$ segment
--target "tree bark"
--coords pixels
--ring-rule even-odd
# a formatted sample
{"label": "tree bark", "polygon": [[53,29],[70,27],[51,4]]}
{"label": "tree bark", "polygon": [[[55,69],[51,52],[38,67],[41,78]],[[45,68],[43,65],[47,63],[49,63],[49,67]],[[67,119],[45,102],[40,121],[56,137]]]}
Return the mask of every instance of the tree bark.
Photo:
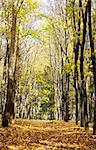
{"label": "tree bark", "polygon": [[7,127],[11,119],[12,120],[15,116],[14,108],[15,96],[15,88],[16,84],[15,86],[14,75],[14,55],[15,49],[16,33],[16,12],[14,4],[13,3],[12,10],[12,21],[11,36],[11,43],[9,51],[9,55],[8,70],[8,77],[7,92],[7,98],[5,106],[4,115],[3,113],[2,123],[3,127]]}
{"label": "tree bark", "polygon": [[94,117],[93,130],[93,134],[96,134],[96,59],[94,49],[94,40],[92,34],[92,27],[91,14],[91,2],[92,1],[88,0],[88,9],[89,23],[88,21],[89,29],[89,35],[90,41],[91,53],[91,57],[93,68],[93,72],[94,84],[95,90],[94,97],[95,95],[94,102]]}
{"label": "tree bark", "polygon": [[[80,42],[79,37],[80,39],[80,32],[79,34],[80,30],[80,17],[81,15],[79,10],[79,14],[78,27],[78,39],[77,44],[75,40],[74,45],[74,52],[75,60],[74,64],[75,62],[74,76],[74,82],[75,94],[76,108],[76,124],[78,124],[78,68],[77,64],[79,51]],[[75,32],[77,30],[76,27],[76,23],[75,14],[73,10],[73,19]],[[79,9],[81,7],[80,0],[79,2]],[[75,0],[74,0],[73,4],[73,8],[75,4]]]}
{"label": "tree bark", "polygon": [[81,107],[80,105],[81,109],[81,127],[85,126],[85,120],[87,113],[86,115],[87,111],[86,113],[87,109],[86,111],[87,108],[86,103],[87,105],[87,100],[86,89],[86,85],[84,79],[84,66],[83,68],[84,62],[84,50],[86,35],[86,31],[87,17],[87,12],[88,4],[86,7],[85,13],[85,17],[83,13],[82,15],[83,23],[83,38],[81,46],[81,50],[80,63],[80,70],[81,82],[81,86],[79,87],[81,87],[80,91],[81,89],[80,95],[81,103]]}
{"label": "tree bark", "polygon": [[61,108],[62,120],[64,120],[64,66],[63,53],[63,49],[61,45],[61,76],[62,74],[61,79],[61,90],[62,88],[61,93],[62,91],[61,96]]}

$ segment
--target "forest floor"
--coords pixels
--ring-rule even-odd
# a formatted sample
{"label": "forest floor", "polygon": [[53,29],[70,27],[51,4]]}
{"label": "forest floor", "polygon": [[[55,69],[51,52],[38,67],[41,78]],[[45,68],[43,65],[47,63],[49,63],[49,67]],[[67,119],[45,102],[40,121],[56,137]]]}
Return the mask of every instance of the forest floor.
{"label": "forest floor", "polygon": [[93,136],[92,133],[92,129],[91,127],[89,128],[90,130],[86,132],[85,133],[84,128],[78,127],[76,126],[74,122],[70,121],[69,123],[66,123],[62,121],[51,121],[29,120],[16,120],[14,124],[9,126],[8,128],[2,128],[0,124],[0,150],[84,150],[96,150],[96,136]]}

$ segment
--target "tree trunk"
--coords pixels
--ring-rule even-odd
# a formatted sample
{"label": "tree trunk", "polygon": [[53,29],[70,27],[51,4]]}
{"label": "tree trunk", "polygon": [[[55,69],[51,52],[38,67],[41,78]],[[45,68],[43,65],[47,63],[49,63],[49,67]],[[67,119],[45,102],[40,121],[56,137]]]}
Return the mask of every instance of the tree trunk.
{"label": "tree trunk", "polygon": [[93,84],[93,81],[91,76],[90,81],[90,88],[91,92],[90,92],[89,105],[89,122],[92,123],[93,119],[92,115],[93,117],[93,110],[92,112],[93,108],[92,106],[93,96],[93,92],[91,88],[92,88]]}
{"label": "tree trunk", "polygon": [[83,21],[83,39],[81,47],[81,51],[80,62],[80,69],[81,83],[81,89],[79,90],[81,90],[80,94],[81,106],[81,127],[85,126],[85,117],[86,115],[84,113],[84,108],[86,108],[86,106],[85,106],[87,102],[85,101],[87,101],[87,97],[85,96],[87,96],[85,92],[86,92],[86,88],[84,78],[84,67],[83,69],[84,61],[84,49],[86,34],[86,30],[87,16],[87,7],[89,6],[86,6],[85,15],[85,17],[83,13],[82,15]]}
{"label": "tree trunk", "polygon": [[66,74],[66,82],[67,86],[66,93],[66,114],[65,121],[68,122],[70,116],[69,111],[70,111],[69,104],[69,84],[70,86],[69,81],[70,74],[68,74],[70,73]]}
{"label": "tree trunk", "polygon": [[2,123],[3,127],[7,127],[10,121],[14,118],[15,114],[14,110],[15,94],[15,85],[16,87],[15,83],[16,84],[14,80],[14,59],[15,45],[16,29],[16,14],[15,7],[13,4],[12,9],[12,21],[11,36],[11,43],[9,52],[9,56],[8,69],[8,77],[7,92],[7,98],[5,106],[4,115],[3,113]]}
{"label": "tree trunk", "polygon": [[61,45],[61,76],[62,74],[61,81],[61,93],[62,91],[61,96],[61,108],[62,120],[64,120],[64,67],[63,54],[63,49]]}
{"label": "tree trunk", "polygon": [[93,68],[93,72],[94,84],[95,90],[94,97],[95,95],[94,102],[94,117],[93,130],[93,134],[96,134],[96,59],[94,49],[94,40],[92,34],[92,27],[91,14],[91,2],[92,1],[88,0],[88,9],[89,21],[88,25],[89,23],[89,34],[90,42],[91,52],[91,56]]}
{"label": "tree trunk", "polygon": [[7,38],[6,37],[7,46],[6,53],[4,61],[3,74],[3,83],[1,83],[1,92],[2,90],[1,95],[1,104],[2,118],[3,116],[4,105],[6,101],[6,92],[7,94],[6,90],[7,86],[6,88],[7,84],[8,80],[7,82],[8,78],[8,66],[9,52],[9,42]]}
{"label": "tree trunk", "polygon": [[[74,82],[75,94],[76,108],[76,124],[78,124],[78,68],[77,64],[79,51],[80,39],[79,41],[80,35],[79,31],[80,33],[80,15],[81,17],[80,12],[79,10],[79,14],[78,27],[78,39],[77,44],[75,40],[74,44],[74,48],[75,62],[74,76]],[[74,28],[76,32],[76,23],[75,14],[73,10],[73,16]],[[81,7],[80,2],[79,0],[79,9]],[[73,8],[75,4],[75,0],[74,0],[73,4]]]}

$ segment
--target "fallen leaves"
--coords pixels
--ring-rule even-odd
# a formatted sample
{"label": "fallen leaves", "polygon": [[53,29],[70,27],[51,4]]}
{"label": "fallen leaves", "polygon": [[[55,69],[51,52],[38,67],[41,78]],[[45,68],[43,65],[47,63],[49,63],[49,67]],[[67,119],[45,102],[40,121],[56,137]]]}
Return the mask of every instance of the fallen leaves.
{"label": "fallen leaves", "polygon": [[65,123],[64,121],[49,121],[23,120],[16,120],[15,124],[14,125],[10,125],[10,127],[6,128],[4,128],[0,127],[0,150],[52,150],[76,150],[82,149],[89,150],[96,150],[96,136],[93,136],[91,131],[89,129],[89,132],[87,134],[84,130],[84,128],[77,127],[74,122]]}

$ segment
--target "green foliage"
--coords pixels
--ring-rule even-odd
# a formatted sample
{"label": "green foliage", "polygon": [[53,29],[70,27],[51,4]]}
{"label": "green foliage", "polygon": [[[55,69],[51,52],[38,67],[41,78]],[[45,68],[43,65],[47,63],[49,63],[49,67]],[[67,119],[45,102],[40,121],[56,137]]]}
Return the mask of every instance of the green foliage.
{"label": "green foliage", "polygon": [[27,30],[28,29],[23,29],[22,31],[24,37],[25,35],[25,37],[29,35],[32,36],[32,37],[37,39],[40,40],[40,37],[37,31],[38,30],[31,30],[33,29]]}

